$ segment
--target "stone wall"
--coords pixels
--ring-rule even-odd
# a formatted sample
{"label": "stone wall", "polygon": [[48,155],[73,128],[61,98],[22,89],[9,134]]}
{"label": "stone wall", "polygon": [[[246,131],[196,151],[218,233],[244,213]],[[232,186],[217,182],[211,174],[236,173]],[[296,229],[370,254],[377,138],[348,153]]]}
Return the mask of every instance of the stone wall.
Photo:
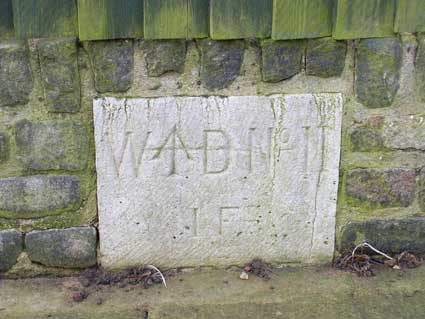
{"label": "stone wall", "polygon": [[73,38],[32,40],[28,42],[0,41],[0,271],[8,271],[9,275],[28,275],[63,272],[69,269],[90,267],[96,264],[97,238],[96,231],[97,219],[96,182],[92,104],[95,97],[109,96],[122,97],[206,96],[211,95],[229,96],[335,92],[344,94],[343,142],[337,217],[337,243],[339,251],[351,248],[356,242],[367,239],[384,249],[396,252],[404,249],[423,250],[422,235],[425,229],[425,172],[425,138],[424,122],[425,90],[425,36],[407,34],[397,38],[368,39],[357,41],[334,41],[329,38],[291,41],[251,40],[219,41],[204,40],[188,41],[177,40],[155,41],[129,40],[78,42]]}

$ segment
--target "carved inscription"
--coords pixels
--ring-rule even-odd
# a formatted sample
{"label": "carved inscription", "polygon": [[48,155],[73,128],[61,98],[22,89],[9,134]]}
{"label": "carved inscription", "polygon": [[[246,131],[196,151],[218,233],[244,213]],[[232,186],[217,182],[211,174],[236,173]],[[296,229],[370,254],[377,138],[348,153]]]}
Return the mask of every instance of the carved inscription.
{"label": "carved inscription", "polygon": [[342,105],[342,97],[338,94],[297,95],[220,97],[174,97],[151,99],[125,99],[103,98],[94,102],[100,245],[101,264],[107,267],[126,267],[130,265],[153,264],[164,267],[241,264],[255,257],[284,262],[306,262],[330,260],[333,255]]}
{"label": "carved inscription", "polygon": [[[231,164],[233,154],[240,152],[246,157],[241,164],[241,158],[233,158],[236,162],[233,165],[244,166],[248,173],[252,173],[256,168],[260,167],[269,172],[271,166],[272,154],[272,141],[275,128],[265,128],[267,129],[251,128],[247,128],[247,141],[238,140],[240,148],[246,146],[246,150],[232,148],[232,140],[225,130],[221,129],[207,129],[202,131],[202,164],[202,169],[204,174],[220,174],[226,172]],[[141,135],[142,139],[136,142],[134,132],[128,131],[123,133],[124,137],[120,145],[111,138],[108,141],[114,166],[115,172],[119,178],[122,171],[122,166],[130,166],[135,178],[138,177],[145,161],[163,160],[168,162],[167,171],[162,173],[167,176],[180,175],[178,167],[179,165],[179,151],[183,156],[183,161],[194,161],[195,159],[190,152],[199,152],[200,149],[189,145],[184,138],[184,130],[178,128],[175,124],[163,141],[158,146],[150,145],[149,139],[152,133],[148,131]],[[150,151],[152,155],[146,159],[146,151]],[[264,141],[258,140],[260,136],[266,136]],[[289,132],[286,128],[282,132]],[[262,135],[257,133],[262,130]]]}

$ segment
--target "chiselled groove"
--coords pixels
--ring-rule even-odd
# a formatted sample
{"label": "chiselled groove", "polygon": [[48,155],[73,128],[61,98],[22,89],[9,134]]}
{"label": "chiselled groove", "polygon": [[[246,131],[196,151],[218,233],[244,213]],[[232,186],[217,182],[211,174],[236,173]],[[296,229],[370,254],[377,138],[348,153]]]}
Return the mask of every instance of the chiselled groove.
{"label": "chiselled groove", "polygon": [[[204,130],[203,140],[204,142],[204,174],[219,174],[224,172],[228,169],[230,162],[230,156],[229,152],[231,148],[230,143],[230,139],[223,130]],[[223,145],[216,148],[216,150],[222,150],[226,152],[222,167],[218,169],[214,170],[209,170],[208,160],[209,148],[209,134],[219,134],[223,137],[225,141]]]}
{"label": "chiselled groove", "polygon": [[176,151],[178,150],[177,145],[177,138],[181,144],[181,148],[184,152],[188,160],[191,160],[192,158],[188,150],[185,145],[185,143],[179,130],[177,130],[177,126],[175,125],[172,129],[170,133],[165,140],[165,141],[160,147],[157,153],[153,156],[151,160],[154,160],[159,158],[163,151],[165,147],[169,142],[170,141],[171,142],[171,146],[170,150],[171,152],[170,163],[170,170],[168,174],[168,176],[176,175],[177,174],[176,163]]}
{"label": "chiselled groove", "polygon": [[[267,129],[267,143],[265,151],[260,143],[259,147],[259,151],[261,156],[264,157],[265,161],[264,161],[267,168],[269,170],[271,169],[272,151],[272,143],[274,128],[272,127]],[[250,173],[252,173],[254,169],[253,165],[254,141],[254,136],[258,130],[257,128],[250,128],[248,134],[248,169]]]}
{"label": "chiselled groove", "polygon": [[199,208],[193,208],[193,224],[192,226],[193,230],[192,235],[196,237],[197,235],[198,237],[198,220],[200,211]]}

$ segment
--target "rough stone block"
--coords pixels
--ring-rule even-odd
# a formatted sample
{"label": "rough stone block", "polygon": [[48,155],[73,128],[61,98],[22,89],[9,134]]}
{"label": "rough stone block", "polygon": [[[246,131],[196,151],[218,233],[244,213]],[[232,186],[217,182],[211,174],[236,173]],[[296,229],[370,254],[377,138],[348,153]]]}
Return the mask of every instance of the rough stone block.
{"label": "rough stone block", "polygon": [[38,46],[38,52],[40,61],[43,84],[48,107],[50,112],[67,112],[72,113],[77,112],[80,108],[80,80],[77,57],[77,43],[75,38],[60,38],[58,39],[44,39],[39,41]]}
{"label": "rough stone block", "polygon": [[372,128],[362,127],[358,127],[352,129],[349,134],[350,134],[350,139],[351,147],[352,151],[357,152],[373,152],[380,151],[384,149],[382,134],[377,130]]}
{"label": "rough stone block", "polygon": [[306,60],[306,74],[325,78],[330,77],[340,76],[344,69],[347,46],[346,41],[336,41],[331,38],[320,38],[318,39],[311,39],[307,41]]}
{"label": "rough stone block", "polygon": [[153,77],[158,77],[168,72],[173,72],[182,73],[184,69],[186,54],[186,42],[183,40],[160,40],[156,41],[145,41],[143,45],[146,54],[145,59],[146,60],[148,76]]}
{"label": "rough stone block", "polygon": [[13,230],[5,230],[0,232],[0,271],[6,271],[12,267],[16,262],[18,257],[22,251],[23,245],[23,240],[22,235],[19,231]]}
{"label": "rough stone block", "polygon": [[345,184],[346,193],[350,200],[354,200],[353,204],[367,204],[372,206],[393,207],[407,207],[413,202],[415,195],[416,181],[415,183],[416,174],[414,169],[400,168],[396,168],[382,171],[372,169],[358,169],[347,172]]}
{"label": "rough stone block", "polygon": [[30,259],[34,262],[40,263],[46,266],[68,268],[84,268],[92,266],[96,264],[96,253],[97,237],[95,228],[89,227],[77,227],[79,228],[59,229],[54,229],[43,231],[34,231],[27,234],[25,238],[25,243],[27,252]]}
{"label": "rough stone block", "polygon": [[242,264],[256,257],[276,261],[328,262],[333,258],[336,203],[338,183],[342,109],[342,94],[301,94],[293,95],[217,97],[174,97],[151,99],[142,98],[128,99],[102,98],[94,101],[97,179],[99,207],[99,224],[102,265],[106,267],[122,267],[149,263],[163,267]]}
{"label": "rough stone block", "polygon": [[239,76],[244,54],[244,42],[239,40],[235,41],[218,41],[204,40],[200,42],[202,58],[201,59],[201,81],[206,88],[213,90],[226,88]]}
{"label": "rough stone block", "polygon": [[42,121],[38,122],[34,121],[22,120],[16,124],[16,144],[18,148],[21,159],[27,168],[35,170],[81,170],[86,167],[88,156],[88,134],[86,128],[82,123],[75,121]]}
{"label": "rough stone block", "polygon": [[373,246],[380,250],[389,254],[396,254],[405,251],[420,254],[425,253],[425,218],[405,218],[403,219],[380,219],[351,223],[344,227],[341,242],[340,251],[351,251],[356,245],[366,241]]}
{"label": "rough stone block", "polygon": [[28,50],[23,46],[18,43],[12,42],[5,43],[0,43],[0,106],[12,106],[22,104],[26,104],[29,100],[29,96],[32,90],[33,85],[31,69],[30,67]]}
{"label": "rough stone block", "polygon": [[416,79],[417,91],[420,98],[424,103],[425,101],[425,33],[423,33],[418,35],[418,47],[416,57],[415,65]]}
{"label": "rough stone block", "polygon": [[418,189],[418,200],[420,208],[424,213],[425,211],[425,167],[421,169],[419,174]]}
{"label": "rough stone block", "polygon": [[358,100],[367,107],[372,108],[378,108],[391,106],[399,88],[401,61],[401,44],[398,38],[374,38],[361,40],[357,49],[356,72],[356,92]]}
{"label": "rough stone block", "polygon": [[383,126],[383,137],[385,146],[391,149],[400,150],[416,150],[425,151],[425,116],[421,115],[413,115],[411,116],[399,116],[394,119],[386,119]]}
{"label": "rough stone block", "polygon": [[302,68],[302,62],[305,49],[305,42],[301,40],[278,41],[266,40],[262,44],[262,77],[264,82],[277,82],[288,79],[301,72]]}
{"label": "rough stone block", "polygon": [[1,132],[0,133],[0,163],[1,163],[7,160],[9,156],[9,140],[6,134]]}
{"label": "rough stone block", "polygon": [[95,87],[99,93],[114,92],[125,92],[130,89],[133,79],[134,53],[133,42],[129,40],[116,40],[114,41],[94,41],[88,43],[88,50],[91,58],[94,71]]}
{"label": "rough stone block", "polygon": [[13,218],[28,218],[46,216],[77,209],[80,205],[81,200],[80,189],[80,181],[78,177],[72,176],[32,176],[30,177],[18,177],[14,178],[0,179],[0,217]]}

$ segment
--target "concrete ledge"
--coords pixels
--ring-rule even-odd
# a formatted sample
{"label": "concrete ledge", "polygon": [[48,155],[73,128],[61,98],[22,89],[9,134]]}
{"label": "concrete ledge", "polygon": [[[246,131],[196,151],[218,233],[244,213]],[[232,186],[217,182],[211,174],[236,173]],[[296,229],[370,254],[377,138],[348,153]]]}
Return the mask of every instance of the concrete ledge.
{"label": "concrete ledge", "polygon": [[[238,271],[195,271],[188,273],[183,273],[168,279],[166,288],[159,285],[146,290],[138,286],[116,287],[88,287],[89,297],[82,302],[76,304],[72,299],[72,284],[76,282],[75,278],[54,279],[8,280],[0,281],[0,318],[11,319],[39,319],[43,318],[58,319],[106,319],[209,318],[245,318],[292,318],[296,319],[333,318],[383,318],[387,319],[396,318],[423,318],[425,290],[425,266],[405,273],[392,270],[383,270],[374,278],[359,278],[355,275],[332,270],[328,268],[309,268],[281,271],[270,281],[265,281],[252,277],[247,281],[240,280]],[[103,301],[101,305],[96,304],[100,297]]]}

